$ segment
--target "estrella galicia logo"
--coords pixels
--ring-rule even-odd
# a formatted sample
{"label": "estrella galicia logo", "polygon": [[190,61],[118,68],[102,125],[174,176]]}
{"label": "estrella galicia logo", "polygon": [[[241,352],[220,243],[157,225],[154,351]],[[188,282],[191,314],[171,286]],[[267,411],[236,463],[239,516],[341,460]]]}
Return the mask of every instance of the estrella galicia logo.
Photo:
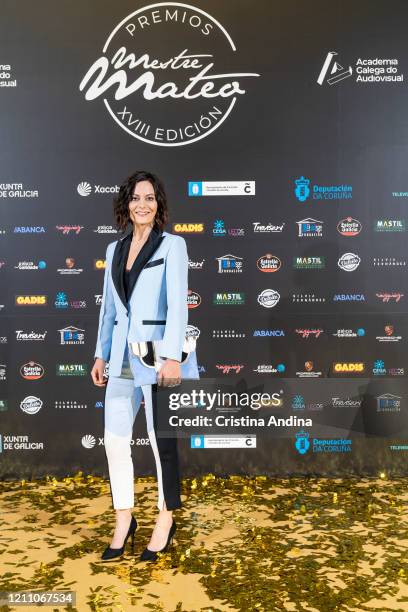
{"label": "estrella galicia logo", "polygon": [[294,192],[295,190],[295,195],[297,199],[301,202],[305,202],[310,195],[310,189],[309,187],[310,183],[310,179],[306,179],[303,175],[299,179],[295,179],[296,186]]}
{"label": "estrella galicia logo", "polygon": [[296,438],[295,447],[299,454],[304,454],[308,451],[310,447],[310,443],[309,440],[310,434],[302,429],[300,432],[296,433]]}
{"label": "estrella galicia logo", "polygon": [[102,52],[87,70],[79,85],[86,101],[90,102],[98,98],[102,98],[109,115],[127,134],[146,143],[161,146],[182,146],[201,140],[216,130],[230,115],[239,97],[246,94],[248,77],[259,77],[259,73],[242,71],[236,45],[224,26],[206,12],[194,6],[177,2],[161,2],[141,7],[124,18],[112,30],[103,46]]}

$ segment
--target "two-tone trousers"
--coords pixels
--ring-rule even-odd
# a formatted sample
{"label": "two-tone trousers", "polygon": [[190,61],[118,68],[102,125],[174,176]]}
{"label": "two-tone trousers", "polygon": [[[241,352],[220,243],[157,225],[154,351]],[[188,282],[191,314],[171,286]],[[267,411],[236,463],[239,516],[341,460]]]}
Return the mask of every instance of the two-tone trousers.
{"label": "two-tone trousers", "polygon": [[[181,508],[179,468],[178,463],[177,438],[161,437],[157,436],[157,384],[142,384],[137,386],[129,360],[129,354],[126,348],[120,376],[109,376],[106,387],[104,417],[104,442],[108,465],[113,508],[118,509],[133,508],[135,499],[134,488],[134,469],[131,451],[131,445],[133,425],[143,397],[148,437],[153,453],[156,467],[158,490],[158,510],[164,509],[163,501],[167,510]],[[131,360],[136,358],[132,356]]]}

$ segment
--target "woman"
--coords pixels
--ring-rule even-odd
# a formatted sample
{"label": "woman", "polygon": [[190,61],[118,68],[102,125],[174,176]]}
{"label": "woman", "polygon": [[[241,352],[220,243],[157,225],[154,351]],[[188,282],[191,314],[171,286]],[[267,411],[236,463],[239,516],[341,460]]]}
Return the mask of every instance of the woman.
{"label": "woman", "polygon": [[[108,462],[112,503],[116,513],[116,526],[111,544],[103,552],[102,561],[116,559],[122,555],[129,535],[133,544],[137,522],[132,513],[134,502],[134,477],[131,449],[132,427],[143,396],[148,435],[155,459],[158,485],[158,516],[150,541],[141,556],[141,560],[157,560],[157,553],[166,550],[177,528],[171,512],[181,506],[176,438],[161,438],[156,436],[157,385],[174,386],[180,383],[182,378],[199,379],[194,337],[188,337],[187,321],[188,257],[184,238],[162,231],[168,220],[167,200],[163,184],[157,176],[149,172],[139,171],[127,178],[114,201],[114,211],[117,227],[124,233],[118,240],[109,244],[106,251],[106,265],[94,364],[91,374],[95,386],[106,386],[105,399],[104,443]],[[104,376],[105,362],[109,362],[108,381]]]}

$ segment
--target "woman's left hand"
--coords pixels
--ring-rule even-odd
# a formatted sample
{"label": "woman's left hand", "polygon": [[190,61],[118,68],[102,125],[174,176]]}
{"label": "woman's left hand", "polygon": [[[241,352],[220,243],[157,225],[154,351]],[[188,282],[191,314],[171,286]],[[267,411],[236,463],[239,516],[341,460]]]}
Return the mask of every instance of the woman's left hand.
{"label": "woman's left hand", "polygon": [[181,367],[180,363],[176,360],[172,359],[166,359],[164,362],[157,375],[157,384],[160,386],[166,386],[170,387],[175,386],[181,384]]}

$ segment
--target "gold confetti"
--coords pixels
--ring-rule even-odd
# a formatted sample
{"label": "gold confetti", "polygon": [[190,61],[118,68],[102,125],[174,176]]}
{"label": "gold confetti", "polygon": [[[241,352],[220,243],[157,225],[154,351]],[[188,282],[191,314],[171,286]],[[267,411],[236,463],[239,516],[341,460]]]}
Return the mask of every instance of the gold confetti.
{"label": "gold confetti", "polygon": [[[391,599],[396,611],[408,610],[401,585],[407,585],[408,565],[405,546],[408,510],[405,478],[390,478],[384,470],[375,478],[275,478],[235,475],[223,478],[211,474],[182,480],[183,507],[175,512],[178,527],[174,545],[153,564],[140,563],[139,554],[149,540],[156,516],[157,481],[149,477],[138,478],[135,514],[140,519],[134,555],[128,549],[122,561],[116,564],[101,564],[98,558],[113,534],[114,518],[108,481],[82,472],[60,479],[50,475],[38,480],[5,481],[0,483],[2,515],[2,563],[1,590],[57,590],[71,588],[80,593],[88,609],[97,611],[138,609],[172,611],[188,609],[209,612],[208,599],[216,600],[213,610],[276,612],[287,610],[307,610],[360,612],[369,608],[367,601],[376,601],[377,609],[388,610]],[[183,585],[188,594],[193,576],[206,596],[206,604],[187,607],[183,605]],[[171,584],[172,576],[177,577],[179,600],[169,604],[157,594],[162,586]],[[72,561],[81,566],[81,575],[78,581],[72,575]]]}

